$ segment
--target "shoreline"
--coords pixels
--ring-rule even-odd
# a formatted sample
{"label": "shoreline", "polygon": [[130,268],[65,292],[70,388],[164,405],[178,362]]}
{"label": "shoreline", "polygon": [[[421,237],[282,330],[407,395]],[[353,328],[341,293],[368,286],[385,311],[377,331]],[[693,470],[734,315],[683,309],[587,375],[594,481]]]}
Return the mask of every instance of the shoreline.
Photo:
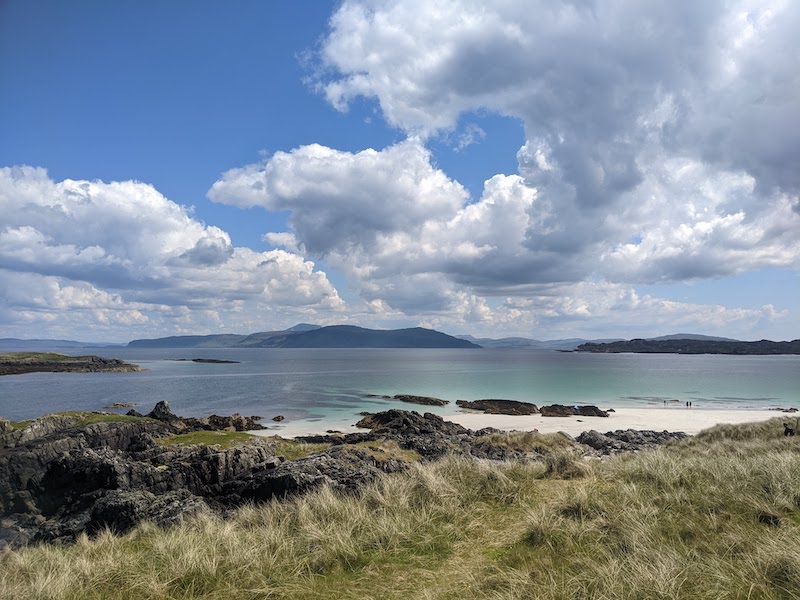
{"label": "shoreline", "polygon": [[[762,421],[781,416],[797,425],[800,421],[800,413],[785,413],[779,410],[759,409],[715,409],[676,407],[618,408],[607,417],[544,417],[539,414],[521,416],[488,414],[466,410],[449,414],[440,414],[445,420],[457,423],[469,429],[476,430],[488,427],[504,430],[531,431],[537,429],[540,433],[565,432],[575,437],[584,431],[595,430],[602,432],[625,429],[682,432],[692,435],[718,424],[735,424]],[[248,432],[256,435],[265,436],[277,435],[286,438],[293,438],[299,436],[323,434],[330,430],[346,433],[363,432],[368,430],[357,428],[353,425],[360,417],[355,415],[349,424],[327,420],[311,421],[303,420],[284,422],[277,426],[270,426],[266,429]],[[427,412],[424,407],[401,407],[421,413]]]}

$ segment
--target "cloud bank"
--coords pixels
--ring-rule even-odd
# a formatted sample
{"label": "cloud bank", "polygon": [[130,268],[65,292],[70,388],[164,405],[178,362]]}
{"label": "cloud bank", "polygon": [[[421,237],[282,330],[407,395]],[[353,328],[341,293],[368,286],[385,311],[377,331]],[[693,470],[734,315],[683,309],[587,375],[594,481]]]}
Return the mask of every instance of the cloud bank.
{"label": "cloud bank", "polygon": [[260,252],[232,245],[228,233],[195,220],[188,209],[173,203],[149,185],[133,181],[106,183],[98,181],[52,181],[43,168],[0,168],[0,286],[4,308],[0,320],[9,335],[39,322],[50,323],[53,333],[92,329],[127,339],[127,335],[206,330],[264,328],[265,320],[283,315],[314,315],[317,310],[336,311],[344,304],[324,273],[314,270],[314,263],[284,250]]}
{"label": "cloud bank", "polygon": [[[660,311],[674,317],[677,307],[648,298],[619,304],[614,297],[636,298],[635,285],[697,281],[772,267],[796,268],[800,260],[800,181],[795,161],[800,154],[800,130],[794,126],[800,90],[800,70],[789,49],[800,14],[795,2],[706,2],[693,4],[617,2],[507,2],[491,5],[466,0],[438,3],[345,1],[333,17],[321,48],[316,87],[341,112],[356,98],[375,99],[387,122],[409,136],[404,142],[379,150],[349,153],[314,145],[276,154],[263,163],[229,171],[209,191],[214,202],[290,211],[290,231],[267,234],[272,243],[318,257],[343,272],[365,300],[408,314],[451,314],[455,323],[463,315],[500,324],[525,311],[528,328],[547,315],[608,317],[614,310],[633,319],[646,307],[649,320]],[[489,177],[479,198],[468,198],[462,187],[435,166],[425,141],[440,134],[467,139],[474,130],[468,116],[478,110],[519,118],[527,141],[518,151],[518,173]],[[775,318],[771,307],[751,311],[685,305],[682,311],[700,326],[711,312],[723,320]],[[611,301],[581,302],[587,288]]]}

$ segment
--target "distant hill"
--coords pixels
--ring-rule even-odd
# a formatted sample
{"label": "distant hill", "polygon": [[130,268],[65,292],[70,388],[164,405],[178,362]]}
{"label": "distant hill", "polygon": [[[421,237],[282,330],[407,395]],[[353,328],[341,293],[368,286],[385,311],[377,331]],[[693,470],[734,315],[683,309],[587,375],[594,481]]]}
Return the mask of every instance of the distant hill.
{"label": "distant hill", "polygon": [[162,338],[133,340],[127,344],[127,347],[134,348],[222,348],[235,347],[249,336],[245,335],[229,334],[215,334],[213,335],[204,335],[171,336]]}
{"label": "distant hill", "polygon": [[93,342],[84,342],[71,340],[37,339],[0,338],[0,350],[17,350],[21,351],[28,350],[69,349],[112,347],[121,347],[126,344],[115,343]]}
{"label": "distant hill", "polygon": [[492,338],[477,338],[470,335],[458,335],[457,338],[467,340],[477,344],[484,348],[511,349],[540,349],[563,350],[573,350],[581,344],[589,342],[601,342],[618,341],[620,338],[613,338],[590,340],[579,338],[573,338],[549,340],[539,340],[521,337],[509,337],[496,339]]}
{"label": "distant hill", "polygon": [[711,341],[719,341],[734,342],[739,340],[728,338],[686,333],[680,333],[674,334],[650,338],[646,338],[649,340],[661,341],[662,340],[681,340],[686,339],[690,340]]}
{"label": "distant hill", "polygon": [[434,330],[419,328],[392,330],[376,330],[344,325],[323,327],[307,324],[300,324],[286,330],[262,332],[245,335],[222,334],[202,336],[175,336],[162,338],[133,340],[127,346],[134,348],[476,348],[480,346]]}
{"label": "distant hill", "polygon": [[607,353],[657,353],[757,355],[800,354],[800,340],[776,342],[767,340],[749,342],[741,341],[719,341],[704,339],[635,339],[631,340],[601,344],[595,343],[588,343],[580,345],[576,350],[580,352]]}
{"label": "distant hill", "polygon": [[287,337],[280,347],[287,348],[480,348],[476,344],[433,330],[422,328],[415,328],[392,330],[374,330],[354,326],[341,325],[324,327],[311,331],[300,333]]}

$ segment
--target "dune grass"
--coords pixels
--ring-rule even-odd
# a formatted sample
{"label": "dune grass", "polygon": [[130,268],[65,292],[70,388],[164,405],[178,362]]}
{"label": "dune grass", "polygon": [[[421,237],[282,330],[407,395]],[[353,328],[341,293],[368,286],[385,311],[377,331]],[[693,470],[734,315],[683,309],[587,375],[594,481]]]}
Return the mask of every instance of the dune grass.
{"label": "dune grass", "polygon": [[543,434],[526,431],[514,431],[505,433],[492,434],[480,437],[476,442],[523,452],[530,452],[540,454],[546,454],[555,450],[567,450],[574,449],[574,443],[566,436],[560,433],[547,433]]}
{"label": "dune grass", "polygon": [[43,546],[0,554],[0,598],[96,599],[261,598],[564,598],[800,598],[800,438],[783,438],[779,418],[766,425],[725,426],[662,449],[600,461],[584,461],[568,448],[554,448],[539,461],[497,464],[452,457],[434,462],[413,462],[406,473],[383,477],[357,495],[337,495],[327,488],[298,499],[242,508],[228,520],[205,516],[165,531],[146,525],[122,537],[105,533],[92,540],[83,537],[74,547]]}

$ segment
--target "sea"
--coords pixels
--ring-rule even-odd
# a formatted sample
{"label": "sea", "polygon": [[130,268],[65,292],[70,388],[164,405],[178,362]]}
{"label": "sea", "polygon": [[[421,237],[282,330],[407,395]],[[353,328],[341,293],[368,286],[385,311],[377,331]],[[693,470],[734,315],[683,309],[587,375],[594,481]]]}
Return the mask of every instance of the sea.
{"label": "sea", "polygon": [[[800,407],[800,356],[752,356],[648,354],[601,354],[513,349],[159,349],[107,348],[57,351],[68,354],[97,354],[136,363],[146,370],[134,373],[38,373],[0,377],[0,417],[21,421],[54,412],[108,410],[113,403],[129,403],[145,414],[159,401],[166,400],[178,416],[240,413],[259,416],[278,433],[287,426],[325,430],[349,426],[359,419],[359,413],[399,408],[434,412],[444,416],[459,411],[454,401],[497,398],[545,404],[594,404],[603,408],[626,407],[654,407],[691,402],[694,409],[713,408],[755,409]],[[446,407],[416,406],[381,397],[397,394],[433,396],[451,401]],[[178,359],[206,358],[239,361],[227,364],[195,363]],[[285,420],[274,424],[272,418],[279,415]]]}

